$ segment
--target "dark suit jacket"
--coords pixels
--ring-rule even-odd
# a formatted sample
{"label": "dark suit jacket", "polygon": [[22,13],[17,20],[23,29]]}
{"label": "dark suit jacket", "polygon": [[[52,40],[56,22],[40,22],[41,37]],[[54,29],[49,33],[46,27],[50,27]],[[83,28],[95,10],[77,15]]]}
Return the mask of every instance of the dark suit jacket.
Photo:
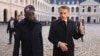
{"label": "dark suit jacket", "polygon": [[[76,39],[81,38],[79,37],[84,36],[79,32],[77,32],[76,23],[74,21],[68,20],[67,23],[67,27],[65,21],[62,21],[60,18],[59,20],[52,22],[51,25],[49,33],[49,37],[47,38],[51,41],[49,42],[52,42],[54,46],[53,49],[53,56],[74,56],[74,45],[73,38]],[[57,47],[58,41],[60,41],[64,42],[68,44],[68,51],[66,52],[62,52],[60,48]]]}
{"label": "dark suit jacket", "polygon": [[42,31],[42,27],[41,23],[36,20],[35,20],[31,22],[30,22],[25,19],[23,20],[19,23],[18,23],[17,27],[15,31],[16,32],[15,39],[14,49],[13,56],[19,56],[19,52],[20,42],[21,40],[21,45],[22,49],[21,47],[22,52],[22,56],[43,56],[43,45],[42,38],[42,34],[41,29]]}

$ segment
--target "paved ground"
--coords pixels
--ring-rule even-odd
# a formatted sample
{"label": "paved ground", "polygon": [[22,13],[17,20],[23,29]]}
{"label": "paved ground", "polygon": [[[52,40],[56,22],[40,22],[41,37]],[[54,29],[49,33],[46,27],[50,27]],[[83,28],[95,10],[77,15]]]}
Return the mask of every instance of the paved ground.
{"label": "paved ground", "polygon": [[[100,56],[100,24],[86,24],[86,35],[84,37],[84,42],[81,42],[80,38],[79,40],[75,40],[75,46],[76,44],[75,49],[75,56]],[[8,45],[8,34],[6,32],[6,27],[8,26],[4,25],[0,25],[0,56],[12,56],[13,46],[14,43],[11,44],[13,45]],[[48,34],[49,28],[50,27],[47,26],[43,27],[43,34],[44,48],[44,56],[52,56],[52,45],[48,40],[47,38]]]}

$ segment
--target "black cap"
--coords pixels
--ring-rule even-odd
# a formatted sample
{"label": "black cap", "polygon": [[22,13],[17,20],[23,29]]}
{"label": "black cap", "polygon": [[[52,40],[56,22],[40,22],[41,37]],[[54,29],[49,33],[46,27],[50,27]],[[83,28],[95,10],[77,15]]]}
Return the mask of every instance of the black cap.
{"label": "black cap", "polygon": [[24,8],[24,12],[31,10],[35,11],[35,10],[34,6],[30,5],[28,5]]}

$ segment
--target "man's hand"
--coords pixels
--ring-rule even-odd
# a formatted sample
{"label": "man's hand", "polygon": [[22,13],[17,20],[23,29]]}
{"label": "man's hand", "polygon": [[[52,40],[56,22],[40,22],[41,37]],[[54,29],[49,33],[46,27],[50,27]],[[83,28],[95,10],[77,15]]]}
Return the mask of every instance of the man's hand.
{"label": "man's hand", "polygon": [[17,32],[13,32],[14,36],[16,33]]}
{"label": "man's hand", "polygon": [[85,33],[85,27],[83,26],[82,19],[80,19],[80,25],[79,29],[82,35],[83,34]]}
{"label": "man's hand", "polygon": [[84,26],[80,26],[79,29],[82,34],[85,32],[85,27]]}
{"label": "man's hand", "polygon": [[69,45],[63,42],[59,41],[58,43],[58,47],[60,47],[63,52],[64,52],[68,51],[68,47],[66,46]]}

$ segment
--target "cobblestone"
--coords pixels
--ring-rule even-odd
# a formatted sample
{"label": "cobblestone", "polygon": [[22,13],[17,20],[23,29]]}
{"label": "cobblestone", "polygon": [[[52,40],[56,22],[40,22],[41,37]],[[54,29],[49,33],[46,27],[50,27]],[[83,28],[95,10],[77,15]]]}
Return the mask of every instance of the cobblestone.
{"label": "cobblestone", "polygon": [[[86,26],[86,33],[84,37],[84,42],[81,42],[80,38],[79,40],[74,40],[75,44],[75,56],[100,56],[100,24],[88,24],[84,25]],[[0,56],[12,56],[13,51],[14,39],[13,37],[13,43],[10,45],[8,45],[8,42],[9,36],[6,32],[7,25],[0,25]],[[49,26],[44,26],[42,31],[43,33],[42,32],[43,38],[44,52],[44,56],[52,56],[52,47],[53,45],[49,42],[47,37],[48,37]]]}

